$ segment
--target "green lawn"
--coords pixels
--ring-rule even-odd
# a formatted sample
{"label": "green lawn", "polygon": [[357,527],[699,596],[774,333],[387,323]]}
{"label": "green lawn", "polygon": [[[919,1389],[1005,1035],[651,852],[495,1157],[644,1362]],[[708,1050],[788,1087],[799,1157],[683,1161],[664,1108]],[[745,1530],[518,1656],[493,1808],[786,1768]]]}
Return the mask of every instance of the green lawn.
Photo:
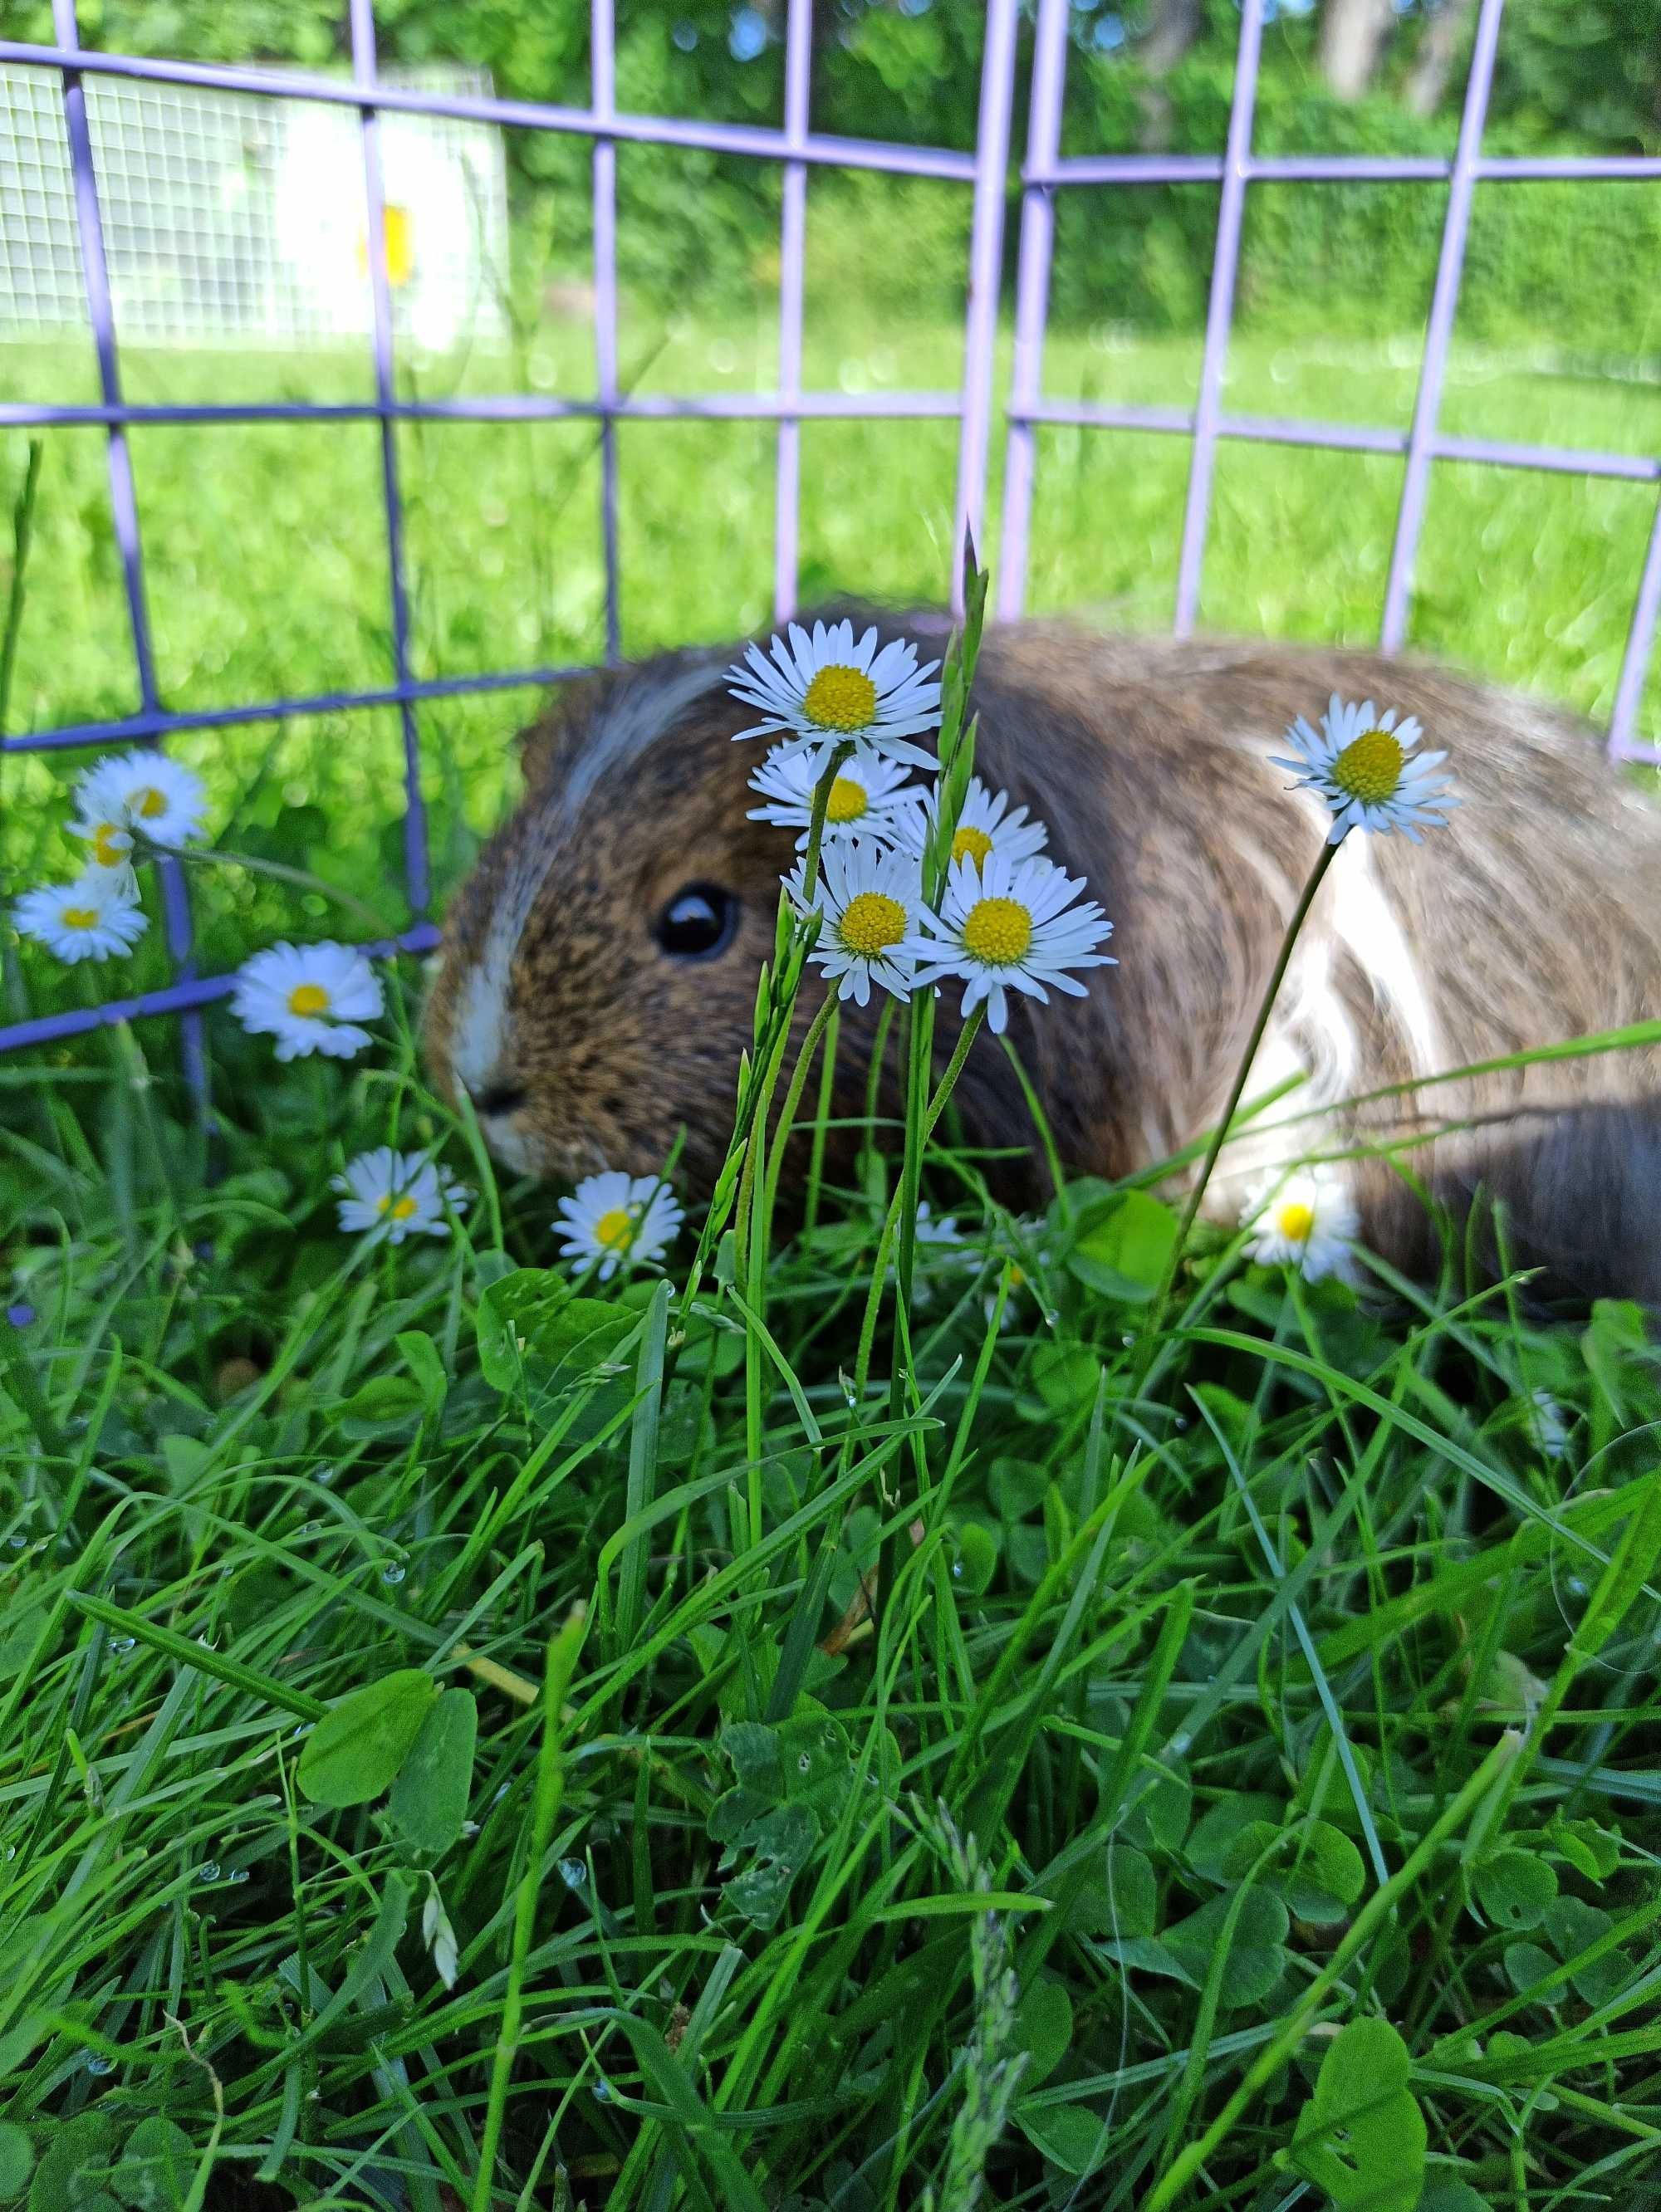
{"label": "green lawn", "polygon": [[[931,1142],[922,1186],[964,1242],[925,1246],[905,1308],[882,1226],[905,1194],[899,1132],[872,1130],[856,1190],[812,1185],[800,1227],[748,1176],[738,1237],[695,1212],[660,1281],[572,1285],[551,1263],[553,1191],[504,1181],[422,1082],[407,961],[361,1060],[289,1066],[216,1013],[213,1176],[163,1027],[111,1030],[0,1074],[0,2200],[36,2212],[375,2207],[377,2212],[970,2212],[995,2204],[1056,2212],[1648,2212],[1661,2128],[1661,1786],[1657,1769],[1661,1350],[1635,1306],[1547,1318],[1513,1285],[1303,1282],[1205,1228],[1164,1306],[1174,1214],[1151,1194],[1074,1181],[1031,1223],[1001,1215],[971,1156]],[[162,682],[180,707],[386,680],[385,557],[374,433],[312,428],[136,434]],[[420,668],[432,673],[593,655],[602,618],[592,431],[423,428],[404,443]],[[1437,481],[1416,619],[1419,641],[1598,711],[1608,706],[1652,498],[1461,469]],[[1220,459],[1206,617],[1220,625],[1365,639],[1377,623],[1398,470],[1374,462],[1232,447]],[[764,428],[641,425],[621,434],[625,645],[719,635],[766,617],[773,441]],[[345,882],[398,922],[399,727],[380,713],[190,738],[222,842]],[[1055,432],[1043,441],[1031,599],[1123,625],[1167,618],[1185,461],[1180,441]],[[97,433],[48,441],[13,725],[123,712],[133,704]],[[837,426],[803,434],[806,586],[937,594],[952,522],[949,430]],[[1658,447],[1661,392],[1461,361],[1448,419],[1512,436]],[[441,888],[503,805],[516,699],[423,710]],[[331,1176],[376,1145],[437,1149],[473,1194],[447,1238],[367,1247],[339,1231]],[[1230,405],[1404,419],[1411,364],[1344,361],[1288,339],[1241,342]],[[206,961],[342,927],[327,901],[218,870],[198,878]],[[1114,342],[1056,341],[1050,388],[1166,404],[1192,389],[1195,348]],[[361,363],[132,359],[135,393],[361,392]],[[4,763],[0,836],[14,880],[65,868],[66,759]],[[954,337],[897,333],[810,363],[812,380],[951,380]],[[733,329],[672,337],[649,377],[732,389],[768,341]],[[6,969],[12,1006],[76,1004],[119,971],[52,969],[29,949]],[[557,385],[579,374],[570,332],[526,368]],[[73,379],[14,351],[0,368],[39,392]],[[162,979],[155,930],[120,977]]]}
{"label": "green lawn", "polygon": [[[181,710],[386,683],[392,676],[377,432],[364,424],[142,428],[132,434],[160,684]],[[596,659],[604,646],[598,466],[591,424],[416,424],[400,434],[417,672],[429,677]],[[1600,715],[1609,712],[1654,501],[1647,488],[1448,464],[1436,471],[1419,568],[1411,641],[1419,647]],[[1376,635],[1402,470],[1397,461],[1233,443],[1220,453],[1202,616],[1214,629],[1365,641]],[[770,610],[775,433],[765,424],[642,423],[619,430],[624,650],[726,636],[764,622]],[[1189,450],[1181,438],[1056,428],[1042,432],[1028,603],[1114,628],[1157,628],[1170,621]],[[15,729],[121,714],[136,704],[119,569],[109,520],[101,432],[85,428],[48,437],[9,726]],[[951,424],[809,423],[802,447],[801,588],[938,599],[946,572],[956,449]],[[179,750],[209,776],[222,823],[272,827],[282,806],[313,806],[329,819],[328,854],[370,848],[400,806],[396,718],[364,714],[185,738]],[[1544,372],[1521,349],[1457,353],[1444,417],[1458,432],[1648,452],[1661,449],[1661,386]],[[1405,425],[1416,378],[1411,343],[1247,335],[1235,340],[1226,400],[1237,410]],[[504,804],[508,736],[532,702],[515,696],[424,708],[421,720],[442,890]],[[634,311],[623,319],[624,377],[646,390],[741,392],[774,374],[771,313],[710,327]],[[297,358],[131,353],[126,384],[143,400],[364,398],[367,369],[356,352]],[[1166,405],[1192,400],[1198,341],[1130,339],[1104,326],[1050,342],[1045,381],[1052,394]],[[951,389],[961,369],[956,329],[870,324],[841,335],[810,320],[809,386]],[[423,363],[417,389],[593,389],[585,329],[545,322],[517,360]],[[54,827],[73,761],[6,763],[1,857],[23,879],[64,864]],[[84,396],[89,366],[80,353],[0,349],[0,394]],[[0,497],[15,495],[26,441],[0,436]],[[999,426],[989,530],[995,550],[1002,427]]]}

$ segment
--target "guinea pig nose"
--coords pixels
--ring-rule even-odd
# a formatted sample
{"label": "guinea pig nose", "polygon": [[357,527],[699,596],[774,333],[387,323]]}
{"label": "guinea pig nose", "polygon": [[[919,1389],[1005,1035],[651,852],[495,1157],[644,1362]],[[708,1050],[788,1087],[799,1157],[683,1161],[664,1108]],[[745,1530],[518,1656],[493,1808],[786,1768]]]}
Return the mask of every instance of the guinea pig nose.
{"label": "guinea pig nose", "polygon": [[526,1104],[526,1093],[522,1087],[504,1084],[492,1084],[469,1094],[478,1114],[484,1117],[509,1115]]}

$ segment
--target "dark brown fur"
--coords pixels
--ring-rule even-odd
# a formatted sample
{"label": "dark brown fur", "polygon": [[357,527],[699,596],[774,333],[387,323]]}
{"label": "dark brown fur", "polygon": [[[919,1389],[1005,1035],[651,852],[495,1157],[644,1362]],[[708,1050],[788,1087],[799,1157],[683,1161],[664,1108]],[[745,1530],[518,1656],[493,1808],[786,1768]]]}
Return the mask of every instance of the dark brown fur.
{"label": "dark brown fur", "polygon": [[[1661,817],[1605,763],[1594,732],[1552,709],[1412,662],[1281,646],[1116,639],[1026,623],[988,631],[976,686],[981,774],[1050,824],[1050,849],[1108,909],[1120,966],[1094,974],[1086,1001],[1013,1000],[1010,1030],[1070,1166],[1111,1176],[1149,1164],[1202,1133],[1221,1105],[1293,902],[1323,839],[1314,812],[1265,762],[1295,713],[1315,718],[1334,690],[1418,714],[1466,802],[1420,846],[1397,836],[1348,840],[1303,937],[1275,1029],[1335,1097],[1425,1075],[1400,1005],[1374,987],[1378,962],[1352,917],[1381,910],[1406,933],[1433,1018],[1439,1066],[1459,1066],[1654,1017],[1661,1002]],[[764,741],[730,742],[751,716],[716,682],[569,803],[597,732],[650,726],[656,702],[733,654],[678,655],[573,687],[526,740],[527,796],[454,905],[427,1030],[439,1079],[450,1079],[459,991],[516,867],[533,855],[546,869],[512,960],[502,1074],[529,1095],[495,1139],[516,1163],[569,1177],[605,1164],[644,1172],[660,1164],[684,1121],[689,1181],[706,1188],[726,1152],[739,1054],[749,1040],[757,969],[771,949],[779,876],[791,860],[791,834],[745,820]],[[1508,1206],[1520,1253],[1587,1286],[1661,1299],[1661,1054],[1651,1048],[1429,1088],[1348,1121],[1371,1140],[1445,1121],[1482,1125],[1401,1156],[1438,1199],[1462,1210],[1480,1182]],[[720,959],[686,966],[658,950],[652,922],[679,886],[702,878],[729,885],[744,901],[738,939]],[[973,1050],[959,1097],[966,1129],[982,1145],[1022,1146],[1031,1133],[1012,1070],[989,1036]],[[1432,1256],[1424,1206],[1396,1172],[1376,1161],[1356,1171],[1368,1241],[1412,1267]],[[847,1008],[837,1111],[859,1113],[871,1025]],[[1336,1008],[1352,1027],[1359,1056],[1340,1085],[1331,1061]],[[1279,1158],[1319,1133],[1308,1123],[1277,1140]],[[1343,890],[1352,858],[1376,887]],[[955,1000],[941,1000],[943,1047],[951,1047]]]}

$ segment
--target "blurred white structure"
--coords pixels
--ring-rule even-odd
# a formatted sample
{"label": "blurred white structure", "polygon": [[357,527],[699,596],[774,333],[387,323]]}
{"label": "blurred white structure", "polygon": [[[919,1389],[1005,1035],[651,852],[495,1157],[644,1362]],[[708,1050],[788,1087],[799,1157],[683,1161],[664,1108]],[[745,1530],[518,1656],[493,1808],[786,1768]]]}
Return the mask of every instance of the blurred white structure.
{"label": "blurred white structure", "polygon": [[[348,107],[88,76],[87,95],[119,336],[137,343],[293,348],[364,336],[371,326],[362,137],[356,111]],[[499,130],[465,120],[382,112],[380,131],[388,268],[399,330],[423,349],[446,350],[472,339],[498,342],[505,331],[508,233],[505,155]],[[0,65],[0,341],[83,331],[87,320],[59,83],[55,73]],[[489,80],[478,72],[386,73],[386,82],[443,93],[489,94]]]}

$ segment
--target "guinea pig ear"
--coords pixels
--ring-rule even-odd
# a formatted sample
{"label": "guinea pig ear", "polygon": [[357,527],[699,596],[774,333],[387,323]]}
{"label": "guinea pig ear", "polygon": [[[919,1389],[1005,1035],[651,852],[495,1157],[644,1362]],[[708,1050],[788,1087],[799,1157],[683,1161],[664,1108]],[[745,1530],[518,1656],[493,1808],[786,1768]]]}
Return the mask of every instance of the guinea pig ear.
{"label": "guinea pig ear", "polygon": [[602,677],[573,678],[559,687],[535,722],[519,732],[514,742],[527,789],[539,788],[553,775],[574,734],[590,719],[606,680]]}

